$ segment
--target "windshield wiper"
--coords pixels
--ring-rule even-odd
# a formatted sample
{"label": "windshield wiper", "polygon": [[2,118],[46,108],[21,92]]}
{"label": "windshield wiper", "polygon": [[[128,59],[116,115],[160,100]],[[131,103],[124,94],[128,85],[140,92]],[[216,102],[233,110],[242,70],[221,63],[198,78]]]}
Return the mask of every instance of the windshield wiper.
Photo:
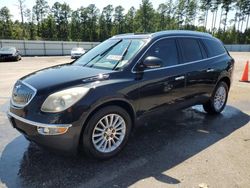
{"label": "windshield wiper", "polygon": [[[88,65],[89,63],[95,59],[100,56],[101,57],[105,55],[106,54],[111,50],[118,44],[123,40],[121,38],[120,40],[116,42],[116,43],[112,45],[107,49],[103,51],[103,52],[98,54],[89,60],[84,66]],[[93,62],[93,64],[88,67],[92,67],[94,64]]]}
{"label": "windshield wiper", "polygon": [[121,59],[117,62],[113,68],[114,71],[119,64],[124,58],[125,57],[132,42],[132,41],[131,39],[128,45],[124,51],[123,52],[121,56]]}

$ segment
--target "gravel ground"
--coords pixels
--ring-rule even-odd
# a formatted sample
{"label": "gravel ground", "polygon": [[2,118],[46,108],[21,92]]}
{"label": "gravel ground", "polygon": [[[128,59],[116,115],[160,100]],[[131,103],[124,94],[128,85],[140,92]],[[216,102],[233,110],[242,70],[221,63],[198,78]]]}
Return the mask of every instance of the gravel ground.
{"label": "gravel ground", "polygon": [[218,116],[209,116],[198,106],[192,107],[175,114],[164,115],[154,120],[147,122],[133,134],[126,148],[116,157],[110,160],[101,162],[85,158],[84,156],[66,157],[51,153],[25,140],[23,136],[10,126],[5,114],[8,107],[8,102],[14,82],[19,78],[31,72],[50,66],[70,62],[70,57],[25,57],[19,62],[0,63],[0,187],[119,187],[216,187],[220,188],[237,187],[250,187],[250,125],[249,121],[250,107],[250,83],[239,82],[246,60],[250,60],[250,53],[235,52],[231,54],[235,59],[234,81],[229,95],[228,104],[222,114]]}

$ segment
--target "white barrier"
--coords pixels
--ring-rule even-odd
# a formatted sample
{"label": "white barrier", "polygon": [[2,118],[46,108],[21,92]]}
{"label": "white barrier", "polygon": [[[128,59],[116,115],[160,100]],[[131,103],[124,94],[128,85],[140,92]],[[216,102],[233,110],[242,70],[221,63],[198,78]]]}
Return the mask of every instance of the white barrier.
{"label": "white barrier", "polygon": [[41,41],[21,40],[0,40],[0,47],[7,46],[13,46],[17,48],[21,53],[24,56],[42,56],[63,55],[70,55],[71,49],[74,47],[82,47],[86,50],[88,50],[99,44],[99,42],[78,42],[58,41]]}
{"label": "white barrier", "polygon": [[230,45],[225,45],[225,47],[226,47],[228,51],[241,52],[250,52],[250,45],[248,44],[232,44]]}
{"label": "white barrier", "polygon": [[[43,56],[64,55],[70,55],[70,52],[73,47],[82,47],[86,50],[88,50],[99,44],[99,42],[83,42],[55,41],[41,41],[21,40],[0,40],[0,47],[7,46],[13,46],[20,50],[20,51],[23,56]],[[247,45],[241,44],[233,44],[224,46],[230,51],[246,52],[250,52],[250,45],[246,44]]]}

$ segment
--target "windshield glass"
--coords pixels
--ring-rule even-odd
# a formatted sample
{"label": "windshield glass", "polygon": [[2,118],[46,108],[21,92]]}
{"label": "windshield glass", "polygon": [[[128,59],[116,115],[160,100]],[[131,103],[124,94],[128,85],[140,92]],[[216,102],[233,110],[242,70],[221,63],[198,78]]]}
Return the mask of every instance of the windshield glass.
{"label": "windshield glass", "polygon": [[9,51],[14,52],[15,50],[15,48],[13,47],[2,47],[0,50],[1,51]]}
{"label": "windshield glass", "polygon": [[120,68],[127,64],[142,47],[145,43],[146,41],[143,39],[110,39],[105,41],[89,51],[80,58],[73,64],[79,64],[84,66],[97,68],[115,70]]}

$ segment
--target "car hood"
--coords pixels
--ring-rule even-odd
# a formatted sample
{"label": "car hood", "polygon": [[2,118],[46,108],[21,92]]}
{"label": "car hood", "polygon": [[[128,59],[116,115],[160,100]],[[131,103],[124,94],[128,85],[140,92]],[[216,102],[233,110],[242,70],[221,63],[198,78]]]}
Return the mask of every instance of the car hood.
{"label": "car hood", "polygon": [[[38,90],[51,90],[70,87],[77,85],[84,84],[84,83],[98,80],[98,78],[102,79],[108,77],[109,73],[114,72],[111,70],[105,70],[86,67],[75,65],[65,64],[67,65],[61,65],[47,68],[30,74],[20,79],[25,82],[29,84]],[[104,77],[101,75],[105,75]]]}

